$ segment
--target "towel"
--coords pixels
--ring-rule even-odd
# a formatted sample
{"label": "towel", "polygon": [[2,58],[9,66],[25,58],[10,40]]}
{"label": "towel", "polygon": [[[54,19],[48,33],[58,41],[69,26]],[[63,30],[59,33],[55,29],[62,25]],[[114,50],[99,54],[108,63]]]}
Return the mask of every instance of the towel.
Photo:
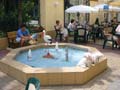
{"label": "towel", "polygon": [[91,67],[92,63],[91,61],[84,57],[84,58],[81,59],[77,65],[77,66],[84,67]]}
{"label": "towel", "polygon": [[34,45],[32,44],[37,44],[37,41],[32,39],[32,40],[29,41],[29,44]]}
{"label": "towel", "polygon": [[100,58],[104,56],[101,52],[97,51],[96,53],[95,51],[92,55],[93,59],[93,63],[95,64],[98,63]]}
{"label": "towel", "polygon": [[84,57],[81,59],[77,65],[77,66],[84,67],[91,67],[93,63],[94,64],[95,64],[99,62],[100,57],[101,57],[105,56],[100,52],[99,51],[95,52],[91,53],[92,52],[85,53]]}
{"label": "towel", "polygon": [[85,59],[86,57],[88,61],[89,60],[93,63],[95,64],[99,62],[100,57],[101,57],[105,56],[100,52],[99,51],[91,53],[89,52],[84,55]]}

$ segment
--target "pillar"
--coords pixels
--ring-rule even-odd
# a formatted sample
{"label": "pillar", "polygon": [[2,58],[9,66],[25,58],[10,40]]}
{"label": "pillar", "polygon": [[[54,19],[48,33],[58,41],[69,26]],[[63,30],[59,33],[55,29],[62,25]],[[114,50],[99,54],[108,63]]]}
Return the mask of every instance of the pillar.
{"label": "pillar", "polygon": [[47,31],[54,30],[54,27],[56,20],[60,20],[61,23],[64,24],[64,0],[40,0],[40,17],[41,21],[40,19],[41,23],[41,24]]}

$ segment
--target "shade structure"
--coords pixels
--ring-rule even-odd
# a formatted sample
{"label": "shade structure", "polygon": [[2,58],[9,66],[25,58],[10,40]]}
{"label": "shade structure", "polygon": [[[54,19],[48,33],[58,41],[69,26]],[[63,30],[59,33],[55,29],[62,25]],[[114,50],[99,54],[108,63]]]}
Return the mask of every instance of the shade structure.
{"label": "shade structure", "polygon": [[75,5],[77,6],[73,6],[65,10],[66,13],[86,13],[97,12],[98,10],[92,7],[84,5]]}
{"label": "shade structure", "polygon": [[99,10],[100,11],[114,11],[119,12],[120,11],[120,7],[108,5],[109,4],[100,4],[95,6],[94,7],[94,8]]}

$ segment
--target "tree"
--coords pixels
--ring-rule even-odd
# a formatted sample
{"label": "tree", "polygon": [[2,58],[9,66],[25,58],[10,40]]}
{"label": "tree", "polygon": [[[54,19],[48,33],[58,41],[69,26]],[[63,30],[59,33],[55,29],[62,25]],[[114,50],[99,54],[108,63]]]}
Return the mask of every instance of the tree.
{"label": "tree", "polygon": [[34,0],[18,0],[18,22],[19,26],[23,23],[29,22],[32,18],[30,14],[33,10],[34,4]]}
{"label": "tree", "polygon": [[17,18],[17,13],[16,6],[17,6],[15,1],[17,0],[1,0],[0,5],[0,30],[3,30],[1,31],[6,32],[10,30],[15,30],[15,29],[17,26],[17,20],[16,16]]}
{"label": "tree", "polygon": [[35,8],[34,3],[36,1],[32,0],[0,0],[0,30],[2,30],[4,32],[12,31],[13,29],[13,31],[18,29],[19,26],[23,23],[29,22],[32,18],[33,19],[32,15],[33,11],[34,6]]}

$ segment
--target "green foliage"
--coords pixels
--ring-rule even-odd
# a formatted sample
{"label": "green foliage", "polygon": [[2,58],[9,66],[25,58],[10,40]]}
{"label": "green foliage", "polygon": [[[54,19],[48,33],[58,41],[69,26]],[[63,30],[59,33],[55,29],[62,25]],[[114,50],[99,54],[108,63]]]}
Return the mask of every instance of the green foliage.
{"label": "green foliage", "polygon": [[32,18],[31,13],[34,7],[34,0],[30,0],[28,1],[24,1],[22,4],[22,20],[24,23],[29,22]]}
{"label": "green foliage", "polygon": [[[18,13],[19,15],[18,6],[18,2],[17,4],[16,0],[13,0],[9,2],[9,0],[4,0],[4,2],[0,2],[0,31],[3,33],[5,33],[9,31],[14,31],[18,29]],[[32,18],[31,14],[34,7],[34,0],[23,0],[22,5],[21,9],[22,7],[22,19],[23,23],[29,22]],[[7,1],[7,5],[6,3]],[[15,2],[12,2],[13,1]]]}
{"label": "green foliage", "polygon": [[1,2],[0,5],[0,31],[5,32],[12,30],[15,30],[17,27],[17,12],[16,7],[14,10],[13,5],[13,3],[11,3],[7,0],[2,0],[5,2]]}
{"label": "green foliage", "polygon": [[2,4],[0,4],[0,18],[1,20],[3,15],[4,16],[5,15],[4,10],[4,8]]}
{"label": "green foliage", "polygon": [[0,31],[0,38],[2,38],[6,36],[6,34],[4,32]]}

